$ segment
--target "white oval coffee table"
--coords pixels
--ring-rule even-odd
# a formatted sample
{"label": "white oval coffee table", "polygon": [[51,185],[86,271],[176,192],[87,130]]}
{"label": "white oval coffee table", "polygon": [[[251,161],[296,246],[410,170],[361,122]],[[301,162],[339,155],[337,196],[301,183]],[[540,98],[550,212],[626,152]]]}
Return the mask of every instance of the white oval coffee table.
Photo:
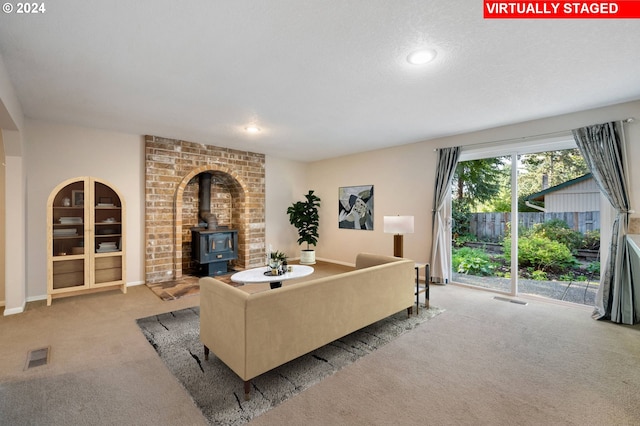
{"label": "white oval coffee table", "polygon": [[287,272],[281,275],[276,276],[264,273],[269,272],[269,268],[265,266],[246,270],[235,273],[230,277],[231,281],[243,284],[270,283],[271,290],[272,289],[281,287],[283,281],[304,277],[314,273],[314,268],[306,265],[288,265],[292,268],[291,272]]}

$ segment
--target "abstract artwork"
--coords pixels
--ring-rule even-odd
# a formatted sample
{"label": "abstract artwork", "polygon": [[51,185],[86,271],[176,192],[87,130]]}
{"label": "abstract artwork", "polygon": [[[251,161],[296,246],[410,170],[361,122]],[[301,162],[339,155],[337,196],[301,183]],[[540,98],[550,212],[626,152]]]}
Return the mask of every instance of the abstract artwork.
{"label": "abstract artwork", "polygon": [[338,219],[340,229],[347,229],[373,230],[374,194],[374,189],[373,185],[365,185],[361,186],[339,187],[339,219]]}

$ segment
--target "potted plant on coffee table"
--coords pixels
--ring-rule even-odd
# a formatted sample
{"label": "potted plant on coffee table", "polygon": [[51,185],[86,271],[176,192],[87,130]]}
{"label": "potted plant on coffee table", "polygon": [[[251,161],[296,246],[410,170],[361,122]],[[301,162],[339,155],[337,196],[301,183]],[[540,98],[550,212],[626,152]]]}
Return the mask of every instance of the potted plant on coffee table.
{"label": "potted plant on coffee table", "polygon": [[268,265],[271,270],[272,275],[279,275],[285,272],[288,264],[287,259],[285,252],[275,251],[268,254]]}
{"label": "potted plant on coffee table", "polygon": [[310,245],[316,246],[319,236],[318,232],[319,222],[319,214],[318,210],[321,199],[315,195],[313,190],[309,190],[308,194],[305,195],[306,200],[293,203],[287,210],[289,217],[290,223],[297,228],[299,237],[297,241],[300,245],[306,242],[306,249],[301,249],[300,264],[306,265],[315,264],[315,250],[310,248]]}

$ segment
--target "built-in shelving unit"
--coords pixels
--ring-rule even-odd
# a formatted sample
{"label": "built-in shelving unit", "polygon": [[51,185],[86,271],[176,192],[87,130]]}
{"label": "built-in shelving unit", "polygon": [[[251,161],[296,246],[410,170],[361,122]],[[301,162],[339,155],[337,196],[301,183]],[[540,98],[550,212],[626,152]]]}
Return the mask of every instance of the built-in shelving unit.
{"label": "built-in shelving unit", "polygon": [[119,288],[126,294],[125,241],[125,208],[124,199],[113,186],[97,178],[91,177],[81,177],[68,180],[58,185],[51,193],[47,202],[48,286],[47,304],[51,306],[52,298],[68,296],[111,288]]}

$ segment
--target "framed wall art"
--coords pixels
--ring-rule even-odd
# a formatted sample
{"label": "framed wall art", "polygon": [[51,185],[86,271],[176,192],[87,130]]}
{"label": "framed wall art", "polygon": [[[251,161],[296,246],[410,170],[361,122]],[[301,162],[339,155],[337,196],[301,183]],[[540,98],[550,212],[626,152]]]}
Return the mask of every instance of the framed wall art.
{"label": "framed wall art", "polygon": [[338,218],[339,228],[344,229],[373,230],[374,218],[374,185],[363,185],[361,186],[348,186],[339,188],[339,195]]}

